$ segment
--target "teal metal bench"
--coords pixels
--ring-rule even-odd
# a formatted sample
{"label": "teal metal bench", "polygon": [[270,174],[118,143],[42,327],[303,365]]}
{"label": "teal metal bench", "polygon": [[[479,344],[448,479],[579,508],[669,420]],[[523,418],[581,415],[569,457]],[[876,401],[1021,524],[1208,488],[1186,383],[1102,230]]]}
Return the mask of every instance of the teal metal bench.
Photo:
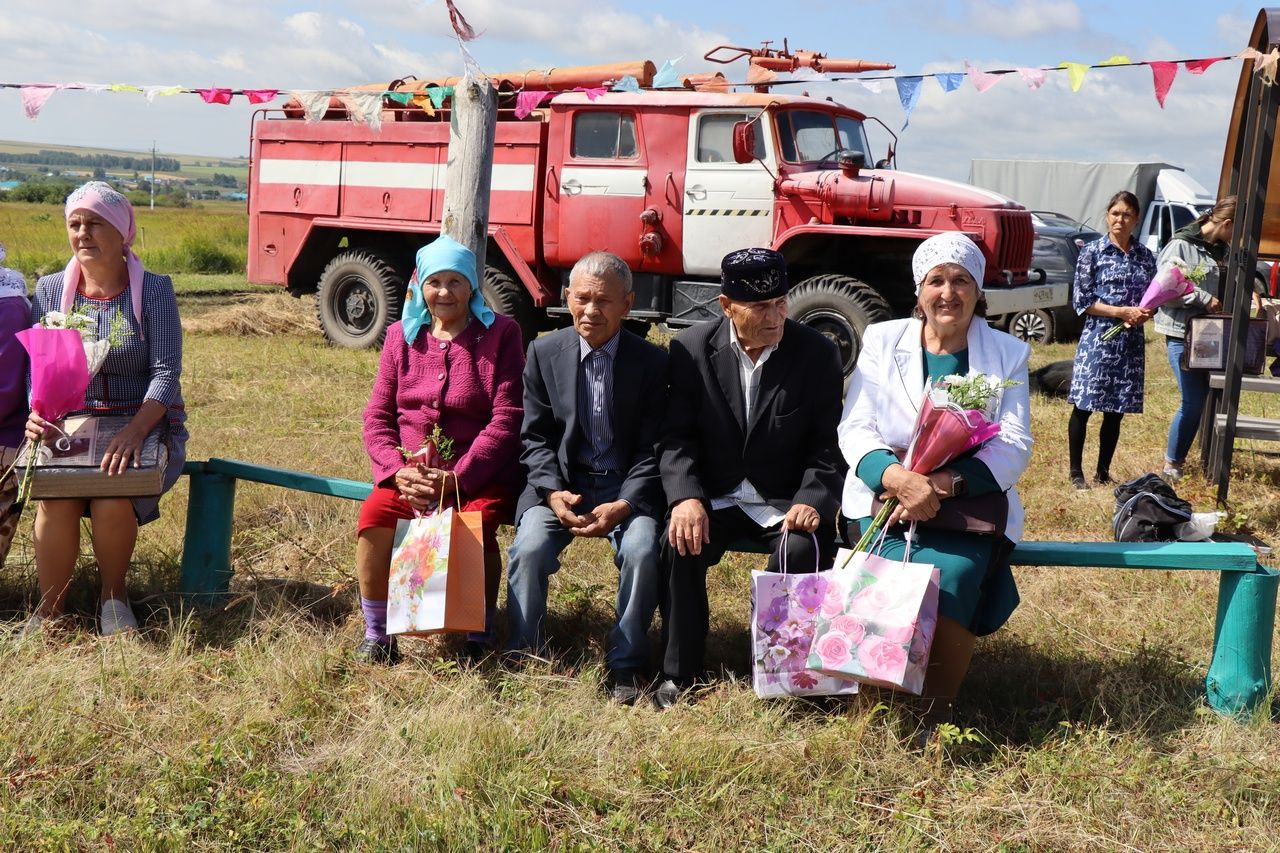
{"label": "teal metal bench", "polygon": [[[1268,700],[1271,688],[1271,653],[1280,571],[1260,565],[1253,550],[1242,543],[1166,543],[1022,542],[1013,550],[1012,565],[1131,569],[1217,571],[1220,575],[1213,655],[1205,683],[1208,703],[1216,712],[1231,716],[1250,713]],[[185,463],[191,481],[181,575],[181,592],[195,603],[212,604],[227,593],[232,573],[230,552],[236,481],[256,482],[311,493],[362,501],[373,490],[371,484],[230,460],[214,459]],[[737,550],[759,553],[758,549],[744,547]]]}

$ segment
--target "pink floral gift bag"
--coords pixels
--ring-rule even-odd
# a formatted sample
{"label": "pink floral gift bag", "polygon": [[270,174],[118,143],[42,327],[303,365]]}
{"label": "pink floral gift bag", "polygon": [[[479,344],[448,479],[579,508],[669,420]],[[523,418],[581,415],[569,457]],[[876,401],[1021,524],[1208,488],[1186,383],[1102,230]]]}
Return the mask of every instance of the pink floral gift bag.
{"label": "pink floral gift bag", "polygon": [[829,586],[825,573],[785,574],[785,540],[780,546],[783,557],[782,572],[752,571],[752,595],[753,609],[751,627],[753,651],[753,686],[758,697],[791,696],[840,695],[858,693],[858,683],[847,677],[837,677],[809,671],[806,662],[813,639],[820,607]]}
{"label": "pink floral gift bag", "polygon": [[818,609],[807,661],[808,671],[829,676],[851,678],[864,683],[905,690],[917,695],[922,692],[930,649],[936,628],[939,590],[939,571],[933,565],[889,560],[871,553],[839,550],[833,569],[821,575],[826,584]]}

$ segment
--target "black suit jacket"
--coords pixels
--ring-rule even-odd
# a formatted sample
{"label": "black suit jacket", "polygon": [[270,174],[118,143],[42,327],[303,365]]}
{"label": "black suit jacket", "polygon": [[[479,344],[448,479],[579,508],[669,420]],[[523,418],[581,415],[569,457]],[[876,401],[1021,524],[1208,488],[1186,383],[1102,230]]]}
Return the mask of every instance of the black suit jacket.
{"label": "black suit jacket", "polygon": [[[528,349],[524,373],[524,410],[521,460],[528,472],[527,485],[517,505],[517,522],[527,509],[543,502],[539,489],[548,492],[569,489],[569,471],[582,437],[578,427],[578,381],[580,366],[580,338],[576,330],[570,326],[534,340]],[[656,453],[667,396],[667,353],[623,328],[614,362],[613,404],[612,419],[615,449],[624,478],[619,497],[630,502],[634,513],[662,518],[664,507]]]}
{"label": "black suit jacket", "polygon": [[664,425],[660,461],[664,489],[669,507],[689,497],[706,501],[727,494],[748,478],[769,504],[784,512],[797,503],[813,506],[826,521],[834,522],[847,467],[838,448],[837,429],[842,409],[843,379],[836,347],[820,333],[791,320],[786,321],[782,339],[762,369],[757,401],[750,424],[744,423],[745,408],[737,358],[730,346],[729,318],[700,324],[680,332],[670,345],[668,410]]}

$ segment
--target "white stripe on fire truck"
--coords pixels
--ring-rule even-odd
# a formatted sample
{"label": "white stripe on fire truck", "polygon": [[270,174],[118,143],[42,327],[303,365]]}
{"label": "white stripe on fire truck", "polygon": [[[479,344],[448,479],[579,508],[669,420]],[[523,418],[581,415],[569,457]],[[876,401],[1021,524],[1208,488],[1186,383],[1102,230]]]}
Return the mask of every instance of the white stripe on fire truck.
{"label": "white stripe on fire truck", "polygon": [[258,183],[302,184],[338,186],[342,162],[334,160],[306,160],[262,159],[258,165]]}
{"label": "white stripe on fire truck", "polygon": [[763,216],[771,212],[767,209],[721,209],[699,208],[692,208],[685,211],[685,216]]}
{"label": "white stripe on fire truck", "polygon": [[[444,190],[447,168],[444,164],[418,163],[397,163],[366,161],[345,161],[266,159],[259,162],[258,183],[333,186],[339,185],[427,190]],[[534,187],[534,168],[532,164],[493,164],[491,188],[496,191],[515,191],[532,192]]]}

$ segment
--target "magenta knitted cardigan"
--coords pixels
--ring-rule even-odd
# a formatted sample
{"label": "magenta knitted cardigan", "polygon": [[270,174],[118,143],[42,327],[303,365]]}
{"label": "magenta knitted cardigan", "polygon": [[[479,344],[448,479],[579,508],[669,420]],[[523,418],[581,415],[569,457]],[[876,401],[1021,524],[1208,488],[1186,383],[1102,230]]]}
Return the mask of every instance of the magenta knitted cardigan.
{"label": "magenta knitted cardigan", "polygon": [[411,345],[406,345],[399,321],[388,327],[378,371],[364,416],[363,438],[372,463],[374,484],[387,485],[405,462],[396,447],[417,450],[438,420],[445,435],[453,440],[456,456],[452,464],[464,496],[476,496],[493,488],[518,488],[522,476],[519,462],[524,354],[519,328],[513,320],[499,314],[489,328],[474,320],[454,341],[440,341],[424,329]]}

